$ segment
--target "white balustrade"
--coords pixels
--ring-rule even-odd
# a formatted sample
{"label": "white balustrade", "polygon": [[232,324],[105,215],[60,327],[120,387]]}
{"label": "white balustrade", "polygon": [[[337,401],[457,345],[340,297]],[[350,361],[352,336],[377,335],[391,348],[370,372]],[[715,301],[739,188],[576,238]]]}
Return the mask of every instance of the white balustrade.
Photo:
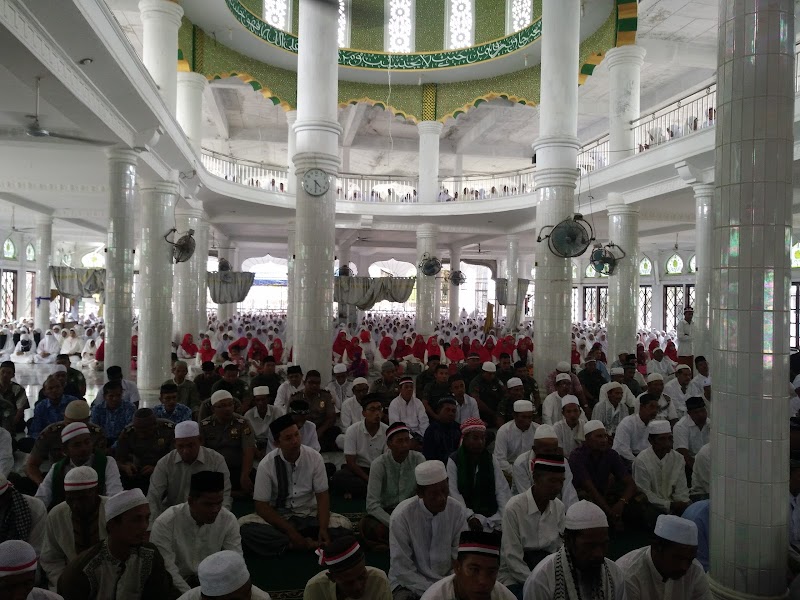
{"label": "white balustrade", "polygon": [[633,122],[635,151],[639,153],[676,139],[690,135],[697,131],[714,126],[716,122],[716,83],[706,88],[698,91],[676,102],[655,111]]}

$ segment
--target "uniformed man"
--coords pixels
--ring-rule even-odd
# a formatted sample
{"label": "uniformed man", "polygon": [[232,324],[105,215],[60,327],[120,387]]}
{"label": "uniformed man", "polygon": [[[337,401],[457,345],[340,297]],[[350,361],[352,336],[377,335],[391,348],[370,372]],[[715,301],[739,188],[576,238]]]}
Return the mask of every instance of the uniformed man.
{"label": "uniformed man", "polygon": [[115,455],[120,471],[124,487],[128,490],[138,486],[146,494],[149,487],[150,477],[159,459],[172,450],[174,446],[174,423],[165,419],[158,419],[153,411],[147,407],[136,411],[132,424],[124,428],[118,439]]}
{"label": "uniformed man", "polygon": [[197,387],[193,381],[187,378],[188,372],[188,367],[186,362],[178,360],[174,364],[172,370],[173,378],[166,381],[161,385],[170,384],[174,384],[177,388],[177,402],[190,408],[195,413],[200,409],[201,399]]}
{"label": "uniformed man", "polygon": [[215,364],[211,361],[202,362],[201,368],[201,372],[194,380],[201,403],[209,399],[212,393],[213,386],[222,379],[217,372]]}
{"label": "uniformed man", "polygon": [[[249,408],[251,398],[249,389],[243,380],[239,379],[239,372],[236,363],[229,363],[224,366],[222,379],[212,386],[212,398],[214,393],[221,390],[229,393],[234,400],[238,401],[235,405],[235,412],[239,415],[243,415]],[[204,402],[200,410],[200,420],[206,419],[214,412],[210,402]]]}
{"label": "uniformed man", "polygon": [[85,398],[86,394],[86,381],[84,375],[80,370],[72,368],[68,354],[58,354],[56,358],[56,364],[64,366],[67,370],[67,382],[65,388],[65,393],[73,396],[77,398]]}
{"label": "uniformed man", "polygon": [[519,378],[523,382],[524,392],[524,399],[533,400],[537,408],[541,406],[542,401],[540,396],[538,384],[535,379],[528,374],[527,364],[523,361],[519,361],[514,364],[515,373],[515,377]]}
{"label": "uniformed man", "polygon": [[61,460],[64,456],[62,448],[61,433],[65,426],[74,422],[82,422],[88,425],[94,450],[106,451],[106,438],[102,428],[95,424],[89,422],[90,410],[88,403],[84,400],[77,399],[69,403],[65,411],[65,419],[57,423],[53,423],[45,428],[37,439],[26,462],[26,474],[36,485],[41,484],[44,478],[42,470],[47,471],[51,465]]}
{"label": "uniformed man", "polygon": [[200,426],[201,435],[204,441],[204,446],[217,451],[224,457],[231,476],[232,489],[236,492],[252,493],[253,485],[250,475],[252,469],[255,449],[255,437],[248,421],[240,415],[234,414],[234,398],[227,390],[217,390],[210,399],[213,410],[213,415],[201,421]]}
{"label": "uniformed man", "polygon": [[290,401],[303,400],[309,404],[309,413],[308,420],[314,423],[317,429],[317,435],[322,452],[338,450],[335,443],[337,437],[341,432],[340,428],[335,426],[336,413],[334,400],[330,392],[321,389],[321,374],[315,370],[311,370],[306,373],[304,390],[292,395]]}
{"label": "uniformed man", "polygon": [[434,382],[436,378],[436,371],[440,364],[440,355],[435,354],[429,356],[427,360],[427,368],[417,376],[415,383],[415,396],[421,399],[424,394],[425,387],[429,384]]}
{"label": "uniformed man", "polygon": [[3,361],[0,365],[0,426],[7,429],[12,435],[16,433],[17,426],[22,422],[24,410],[29,407],[29,403],[26,392],[22,386],[12,380],[15,374],[15,363],[11,361]]}
{"label": "uniformed man", "polygon": [[283,381],[282,377],[276,371],[276,362],[274,356],[267,356],[258,368],[258,374],[250,380],[251,396],[256,396],[253,392],[254,388],[266,386],[274,393],[276,394],[279,387]]}
{"label": "uniformed man", "polygon": [[500,401],[504,398],[506,390],[504,385],[496,376],[496,366],[491,361],[483,362],[481,375],[473,379],[469,386],[469,393],[477,402],[480,412],[480,416],[485,422],[498,428],[505,423],[503,416],[497,412]]}
{"label": "uniformed man", "polygon": [[369,392],[379,394],[384,408],[384,415],[388,415],[388,407],[392,400],[399,395],[399,383],[396,374],[396,364],[390,360],[386,360],[381,367],[381,377],[374,382],[371,386]]}

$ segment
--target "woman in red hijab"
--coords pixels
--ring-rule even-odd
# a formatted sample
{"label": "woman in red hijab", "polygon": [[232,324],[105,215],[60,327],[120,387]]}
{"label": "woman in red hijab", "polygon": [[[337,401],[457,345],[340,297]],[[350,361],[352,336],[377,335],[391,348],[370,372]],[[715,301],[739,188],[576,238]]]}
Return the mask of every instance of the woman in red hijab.
{"label": "woman in red hijab", "polygon": [[343,356],[348,346],[347,334],[346,331],[342,330],[337,335],[332,347],[333,354],[339,357]]}
{"label": "woman in red hijab", "polygon": [[581,356],[579,351],[578,351],[576,342],[573,340],[571,343],[571,365],[580,365],[582,362]]}
{"label": "woman in red hijab", "polygon": [[483,362],[489,361],[494,354],[494,350],[496,346],[495,338],[491,335],[489,335],[484,345],[484,348],[488,354],[489,357],[485,361],[482,359]]}
{"label": "woman in red hijab", "polygon": [[247,358],[249,360],[261,362],[268,355],[268,351],[265,345],[261,341],[256,338],[253,338],[248,354]]}
{"label": "woman in red hijab", "polygon": [[517,350],[518,360],[526,363],[527,365],[528,361],[529,353],[533,351],[533,343],[531,338],[523,335],[517,343],[516,350]]}
{"label": "woman in red hijab", "polygon": [[470,353],[471,346],[470,339],[468,335],[463,335],[461,342],[461,350],[465,357]]}
{"label": "woman in red hijab", "polygon": [[427,349],[424,338],[420,335],[417,335],[412,347],[412,354],[419,362],[424,363],[425,361],[425,353]]}
{"label": "woman in red hijab", "polygon": [[397,342],[397,344],[394,353],[394,358],[398,360],[404,360],[411,352],[411,348],[406,344],[405,340],[401,338]]}
{"label": "woman in red hijab", "polygon": [[277,364],[282,364],[282,358],[284,351],[282,342],[280,338],[276,338],[273,343],[272,348],[272,354],[274,359]]}
{"label": "woman in red hijab", "polygon": [[[384,335],[379,345],[379,353],[384,361],[391,359],[394,341],[389,335]],[[401,341],[404,347],[406,343],[401,339],[398,343],[399,348]]]}
{"label": "woman in red hijab", "polygon": [[194,343],[192,334],[187,333],[184,336],[182,341],[180,345],[180,350],[178,353],[178,357],[181,359],[191,359],[196,357],[198,350],[198,346]]}
{"label": "woman in red hijab", "polygon": [[498,344],[495,348],[493,353],[493,357],[499,361],[500,355],[504,353],[509,355],[509,357],[512,357],[515,347],[513,336],[508,335],[500,340]]}
{"label": "woman in red hijab", "polygon": [[676,347],[673,340],[669,340],[666,345],[666,348],[664,352],[665,355],[676,363],[678,362],[678,356]]}
{"label": "woman in red hijab", "polygon": [[477,339],[472,341],[470,353],[477,353],[479,356],[482,363],[490,361],[490,355],[488,351],[480,343]]}
{"label": "woman in red hijab", "polygon": [[204,338],[201,343],[199,351],[201,362],[206,362],[213,361],[214,355],[216,354],[216,350],[212,346],[209,338]]}
{"label": "woman in red hijab", "polygon": [[648,347],[649,355],[650,359],[654,358],[653,353],[655,349],[660,347],[660,345],[657,339],[653,339],[650,343]]}
{"label": "woman in red hijab", "polygon": [[433,335],[428,338],[426,348],[427,358],[434,356],[439,356],[441,360],[441,354],[442,354],[440,346],[439,347],[437,336]]}
{"label": "woman in red hijab", "polygon": [[361,377],[367,377],[369,366],[367,360],[363,358],[363,353],[361,347],[354,347],[352,355],[352,361],[348,369],[348,373],[354,378]]}
{"label": "woman in red hijab", "polygon": [[457,337],[454,337],[451,341],[450,345],[445,352],[446,356],[451,363],[457,363],[461,362],[465,360],[465,356]]}
{"label": "woman in red hijab", "polygon": [[[138,340],[138,335],[134,334],[131,339],[131,370],[137,370]],[[104,337],[95,352],[95,361],[99,363],[104,362],[105,341]]]}

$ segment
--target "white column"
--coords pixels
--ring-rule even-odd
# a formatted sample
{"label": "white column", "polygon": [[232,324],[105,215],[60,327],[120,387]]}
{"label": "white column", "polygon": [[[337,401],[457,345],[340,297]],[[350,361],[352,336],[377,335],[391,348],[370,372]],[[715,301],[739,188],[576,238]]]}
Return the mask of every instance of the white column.
{"label": "white column", "polygon": [[287,339],[284,340],[284,346],[287,352],[291,348],[294,338],[293,321],[293,317],[295,306],[295,298],[294,294],[296,289],[295,272],[295,247],[296,231],[294,225],[287,226],[288,239],[287,237],[287,308],[286,312],[287,334]]}
{"label": "white column", "polygon": [[177,182],[143,182],[140,187],[141,201],[141,234],[137,302],[140,315],[138,337],[137,383],[140,390],[155,393],[169,376],[173,320],[172,302],[173,286],[172,247],[163,239],[173,222],[173,212],[179,189]]}
{"label": "white column", "polygon": [[[295,255],[296,305],[293,319],[295,335],[293,360],[306,370],[315,369],[322,373],[323,385],[330,379],[331,361],[330,343],[333,297],[333,271],[335,240],[336,175],[339,169],[339,142],[341,127],[338,122],[337,4],[300,2],[298,37],[303,40],[298,53],[298,108],[295,126],[297,151],[293,158],[296,171],[296,248]],[[302,188],[302,176],[311,169],[320,169],[328,174],[329,188],[322,196],[312,196]]]}
{"label": "white column", "polygon": [[521,307],[517,306],[519,267],[519,257],[518,253],[519,245],[519,235],[515,234],[506,235],[507,245],[506,272],[507,282],[506,328],[509,332],[514,332],[517,330],[520,320]]}
{"label": "white column", "polygon": [[[710,586],[714,598],[727,600],[787,598],[787,567],[789,488],[789,340],[790,249],[792,237],[793,165],[795,85],[795,21],[793,0],[750,1],[724,0],[719,11],[716,131],[715,207],[712,212],[711,293],[713,404],[710,546]],[[747,125],[747,115],[769,115],[765,127]]]}
{"label": "white column", "polygon": [[[519,278],[528,280],[529,282],[533,280],[531,272],[534,261],[532,255],[521,255],[519,261]],[[531,298],[528,301],[529,311],[527,315],[525,312],[525,307],[524,303],[518,307],[519,318],[520,322],[528,322],[532,320],[531,305]],[[525,291],[527,296],[528,287]]]}
{"label": "white column", "polygon": [[[14,315],[16,319],[25,318],[31,318],[31,314],[27,311],[27,291],[26,287],[28,269],[32,266],[35,268],[35,264],[29,266],[26,256],[26,251],[29,241],[27,237],[17,233],[15,243],[20,250],[18,254],[19,265],[17,269],[16,306],[16,314]],[[34,285],[34,289],[31,290],[33,309],[34,327],[36,327],[35,322],[35,302],[36,290]]]}
{"label": "white column", "polygon": [[132,307],[135,200],[137,154],[131,150],[114,148],[108,151],[109,163],[109,218],[106,259],[105,312],[106,337],[105,366],[120,366],[125,377],[130,370],[133,307]]}
{"label": "white column", "polygon": [[207,301],[208,293],[207,282],[209,247],[209,224],[202,212],[198,220],[195,238],[196,242],[196,249],[195,254],[197,262],[198,274],[197,284],[198,290],[198,299],[197,332],[205,332],[208,328]]}
{"label": "white column", "polygon": [[[232,315],[234,304],[217,304],[217,317],[220,322],[226,322]],[[227,240],[220,240],[220,245],[226,246],[226,248],[219,248],[218,253],[218,258],[228,260],[231,264],[234,271],[236,269],[233,266],[233,254],[231,249],[227,247],[231,243]]]}
{"label": "white column", "polygon": [[[609,240],[620,247],[626,256],[617,262],[614,272],[608,279],[608,314],[607,327],[609,340],[610,356],[616,357],[620,352],[635,353],[637,340],[636,336],[639,322],[638,309],[639,285],[638,266],[639,262],[638,241],[638,210],[625,204],[621,194],[609,193],[607,204],[609,217]],[[620,255],[618,251],[611,249],[615,254]]]}
{"label": "white column", "polygon": [[[173,305],[174,320],[173,327],[173,339],[180,341],[185,334],[190,333],[196,337],[197,317],[199,305],[198,298],[198,284],[199,272],[197,256],[197,252],[187,261],[175,264],[173,268],[174,276]],[[176,240],[189,232],[195,233],[198,227],[201,211],[193,208],[180,208],[175,210],[175,216],[177,231],[174,235]]]}
{"label": "white column", "polygon": [[439,168],[439,151],[440,135],[444,125],[437,121],[423,121],[417,124],[419,135],[419,169],[418,194],[418,203],[432,203],[436,201],[440,186],[438,182]]}
{"label": "white column", "polygon": [[143,26],[142,42],[143,46],[143,63],[158,87],[163,98],[169,110],[174,114],[176,110],[177,86],[177,70],[178,32],[184,12],[179,4],[166,0],[141,0],[138,5]]}
{"label": "white column", "polygon": [[[573,77],[579,61],[580,0],[543,0],[542,80],[549,83],[542,87],[540,102],[540,136],[534,145],[537,161],[536,187],[538,196],[537,217],[537,228],[540,232],[546,226],[554,226],[574,214],[574,195],[577,178],[577,154],[579,147],[577,136],[578,87]],[[538,263],[535,293],[535,379],[542,381],[554,370],[557,362],[570,358],[571,302],[572,273],[570,259],[557,257],[548,248],[546,240],[536,245],[536,254]]]}
{"label": "white column", "polygon": [[[433,334],[434,326],[434,300],[436,281],[435,277],[423,275],[421,269],[418,268],[416,286],[416,333],[427,337]],[[438,232],[438,226],[430,224],[421,224],[417,230],[417,264],[421,261],[424,254],[434,257],[436,253],[436,239]]]}
{"label": "white column", "polygon": [[[459,322],[461,308],[460,303],[460,287],[451,283],[448,290],[449,296],[449,307],[450,315],[449,320],[453,323]],[[450,272],[461,271],[461,247],[455,246],[450,246]]]}
{"label": "white column", "polygon": [[441,316],[441,307],[442,285],[442,281],[441,276],[437,276],[433,278],[434,280],[434,306],[433,311],[434,321],[434,325],[438,324],[440,320]]}
{"label": "white column", "polygon": [[286,117],[288,125],[288,161],[287,184],[287,192],[295,193],[296,177],[294,161],[294,156],[296,152],[296,133],[294,129],[294,125],[297,119],[297,111],[286,111]]}
{"label": "white column", "polygon": [[634,154],[634,133],[631,123],[640,117],[640,86],[641,70],[646,52],[644,48],[633,45],[628,45],[608,50],[605,59],[608,65],[611,82],[609,97],[609,147],[610,153],[609,162],[614,163]]}
{"label": "white column", "polygon": [[696,264],[697,270],[695,278],[695,298],[693,324],[694,331],[693,350],[695,356],[704,356],[710,360],[711,347],[710,301],[711,285],[711,247],[712,233],[711,206],[714,195],[714,184],[694,184],[693,188],[695,197],[696,217],[695,240]]}
{"label": "white column", "polygon": [[[34,327],[43,332],[50,328],[50,302],[51,276],[49,271],[52,251],[52,235],[53,217],[40,214],[36,219],[36,241],[35,245],[36,273],[34,296]],[[24,277],[21,281],[21,286],[25,285]]]}
{"label": "white column", "polygon": [[177,72],[177,96],[176,119],[183,129],[193,148],[199,157],[201,150],[202,136],[203,92],[208,83],[207,79],[202,74],[191,72]]}

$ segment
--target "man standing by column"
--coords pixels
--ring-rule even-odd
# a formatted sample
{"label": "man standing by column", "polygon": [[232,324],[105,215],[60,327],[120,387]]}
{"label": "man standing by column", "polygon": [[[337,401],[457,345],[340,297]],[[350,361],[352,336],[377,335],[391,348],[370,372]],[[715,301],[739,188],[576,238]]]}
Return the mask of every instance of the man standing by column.
{"label": "man standing by column", "polygon": [[679,364],[685,364],[692,368],[694,359],[692,343],[693,339],[693,331],[692,322],[694,311],[692,307],[686,307],[684,310],[684,319],[678,323],[677,327],[678,341],[678,360]]}

